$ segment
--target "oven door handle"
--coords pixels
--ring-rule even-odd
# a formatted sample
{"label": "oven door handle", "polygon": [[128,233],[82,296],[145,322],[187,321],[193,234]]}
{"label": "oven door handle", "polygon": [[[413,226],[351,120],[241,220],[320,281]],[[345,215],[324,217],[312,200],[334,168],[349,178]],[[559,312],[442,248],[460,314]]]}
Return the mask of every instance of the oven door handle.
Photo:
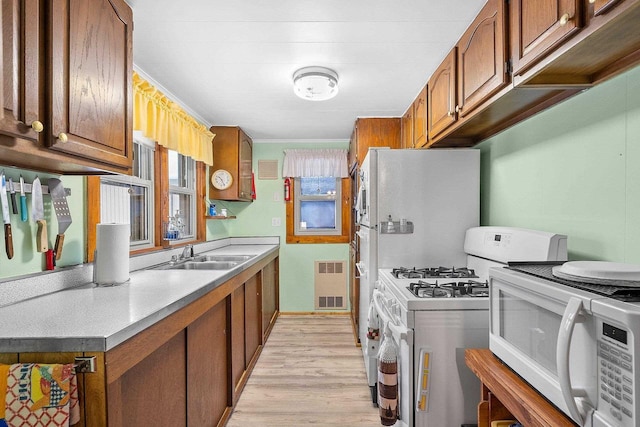
{"label": "oven door handle", "polygon": [[409,344],[411,344],[411,334],[409,333],[409,329],[400,325],[396,325],[393,320],[387,309],[380,300],[384,298],[384,294],[378,290],[374,288],[372,301],[373,301],[376,311],[383,322],[383,324],[387,324],[394,335],[398,336],[400,340],[404,340]]}
{"label": "oven door handle", "polygon": [[587,395],[584,390],[572,388],[569,368],[570,362],[569,357],[571,341],[576,323],[583,321],[583,317],[580,314],[583,308],[582,300],[575,297],[571,297],[564,312],[558,337],[556,353],[556,360],[558,372],[558,377],[563,397],[572,418],[580,425],[584,424],[583,416],[580,412],[576,403],[576,397],[581,397]]}

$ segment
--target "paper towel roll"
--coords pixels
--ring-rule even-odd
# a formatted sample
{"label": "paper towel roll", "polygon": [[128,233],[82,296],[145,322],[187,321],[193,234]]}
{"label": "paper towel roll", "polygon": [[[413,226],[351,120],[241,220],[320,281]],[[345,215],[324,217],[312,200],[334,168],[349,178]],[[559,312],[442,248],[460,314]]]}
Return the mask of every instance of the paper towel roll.
{"label": "paper towel roll", "polygon": [[94,266],[94,271],[95,283],[100,286],[108,286],[121,284],[129,280],[129,258],[130,224],[100,223],[96,227],[96,254]]}

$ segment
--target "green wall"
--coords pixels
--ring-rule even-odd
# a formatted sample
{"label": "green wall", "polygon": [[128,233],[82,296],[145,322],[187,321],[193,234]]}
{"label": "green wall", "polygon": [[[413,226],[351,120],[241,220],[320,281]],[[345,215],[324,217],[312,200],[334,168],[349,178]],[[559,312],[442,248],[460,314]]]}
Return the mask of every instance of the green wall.
{"label": "green wall", "polygon": [[568,235],[569,258],[573,260],[589,259],[621,262],[640,263],[640,66],[629,72],[582,93],[480,144],[482,154],[481,175],[481,224],[487,225],[517,226],[551,231]]}
{"label": "green wall", "polygon": [[[226,207],[231,215],[236,215],[238,219],[226,220],[207,220],[207,239],[222,236],[279,236],[281,244],[280,251],[280,311],[285,312],[307,312],[314,311],[314,293],[313,280],[314,260],[343,260],[349,262],[349,244],[286,244],[286,216],[283,195],[282,163],[284,155],[283,150],[295,148],[341,148],[348,149],[348,142],[343,143],[325,143],[311,145],[307,143],[253,143],[253,169],[255,173],[256,199],[253,203],[215,201],[217,209]],[[258,160],[278,160],[278,179],[268,180],[258,178]],[[272,218],[280,218],[280,226],[272,226]]]}
{"label": "green wall", "polygon": [[[4,232],[2,232],[2,250],[0,250],[0,279],[45,271],[45,255],[35,251],[35,238],[37,227],[31,218],[31,195],[27,195],[27,204],[29,213],[27,222],[21,222],[20,215],[11,214],[11,218],[14,252],[14,257],[9,260],[4,249]],[[65,233],[65,237],[61,260],[57,261],[57,266],[66,266],[80,264],[84,261],[84,255],[86,238],[85,231],[86,227],[85,218],[85,197],[86,189],[84,177],[72,176],[64,176],[60,178],[64,186],[71,189],[71,194],[67,199],[72,219],[72,223]],[[2,169],[7,177],[7,184],[9,178],[13,178],[14,183],[19,183],[19,176],[23,175],[24,181],[30,184],[37,175],[43,185],[47,185],[48,178],[59,176],[43,173],[39,173],[7,167]],[[48,195],[44,195],[44,212],[48,227],[48,235],[49,247],[53,248],[57,233],[57,220]]]}

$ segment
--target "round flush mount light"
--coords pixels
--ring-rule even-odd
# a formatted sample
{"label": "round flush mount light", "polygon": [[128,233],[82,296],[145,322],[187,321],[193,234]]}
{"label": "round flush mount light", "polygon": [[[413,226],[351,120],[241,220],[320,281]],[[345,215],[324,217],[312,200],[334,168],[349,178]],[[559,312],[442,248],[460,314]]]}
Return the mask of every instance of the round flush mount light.
{"label": "round flush mount light", "polygon": [[336,72],[330,69],[323,67],[314,66],[299,69],[293,74],[294,92],[296,95],[303,99],[315,101],[321,101],[333,98],[338,92],[338,76]]}

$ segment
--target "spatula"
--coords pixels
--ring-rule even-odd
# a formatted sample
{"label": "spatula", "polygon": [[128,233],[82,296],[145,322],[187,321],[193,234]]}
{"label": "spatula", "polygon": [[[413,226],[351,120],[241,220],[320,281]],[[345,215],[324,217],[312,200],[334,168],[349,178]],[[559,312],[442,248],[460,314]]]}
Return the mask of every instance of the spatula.
{"label": "spatula", "polygon": [[51,197],[53,207],[56,214],[58,225],[58,232],[54,248],[55,259],[58,260],[61,258],[62,248],[64,240],[64,234],[67,229],[71,225],[72,221],[66,198],[66,194],[62,183],[59,179],[53,178],[48,179],[49,192]]}

